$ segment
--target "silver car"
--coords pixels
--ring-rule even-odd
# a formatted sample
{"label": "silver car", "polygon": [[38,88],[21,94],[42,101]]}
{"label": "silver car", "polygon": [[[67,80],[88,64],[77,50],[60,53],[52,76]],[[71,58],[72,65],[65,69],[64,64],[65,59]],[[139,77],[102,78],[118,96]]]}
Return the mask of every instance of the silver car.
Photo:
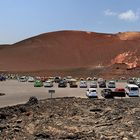
{"label": "silver car", "polygon": [[85,81],[80,81],[80,83],[79,87],[82,88],[87,88],[87,82]]}
{"label": "silver car", "polygon": [[86,96],[89,98],[97,98],[98,97],[97,90],[96,88],[89,88],[86,93]]}
{"label": "silver car", "polygon": [[97,88],[97,82],[93,81],[91,81],[90,86],[90,88]]}

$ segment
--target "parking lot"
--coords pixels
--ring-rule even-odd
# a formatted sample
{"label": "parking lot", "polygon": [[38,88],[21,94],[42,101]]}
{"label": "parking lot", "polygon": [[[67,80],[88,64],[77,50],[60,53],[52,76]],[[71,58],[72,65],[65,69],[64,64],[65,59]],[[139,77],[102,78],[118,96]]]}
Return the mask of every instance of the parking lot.
{"label": "parking lot", "polygon": [[[48,92],[49,89],[51,89],[55,90],[55,94],[54,92],[53,97],[76,97],[87,98],[86,96],[86,92],[87,88],[70,88],[69,85],[65,88],[58,88],[58,84],[56,83],[53,84],[55,85],[51,88],[39,87],[34,87],[34,83],[24,82],[20,82],[16,80],[5,80],[7,81],[0,82],[0,93],[5,93],[5,95],[4,96],[0,96],[0,107],[8,106],[27,102],[28,100],[31,96],[35,96],[39,99],[50,98],[51,96]],[[116,82],[116,87],[120,88],[124,88],[126,84],[126,82]],[[98,94],[98,98],[101,99],[103,98],[100,93],[102,89],[103,88],[97,88]],[[89,83],[88,81],[88,89],[89,87],[90,81]],[[125,98],[127,98],[126,96]]]}

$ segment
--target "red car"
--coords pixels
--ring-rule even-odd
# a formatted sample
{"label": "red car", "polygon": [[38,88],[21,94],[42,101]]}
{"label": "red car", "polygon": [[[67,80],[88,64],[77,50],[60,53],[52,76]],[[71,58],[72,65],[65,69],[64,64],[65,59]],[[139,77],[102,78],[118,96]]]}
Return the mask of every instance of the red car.
{"label": "red car", "polygon": [[113,91],[114,96],[121,97],[125,97],[126,96],[125,89],[123,88],[116,88],[114,92]]}

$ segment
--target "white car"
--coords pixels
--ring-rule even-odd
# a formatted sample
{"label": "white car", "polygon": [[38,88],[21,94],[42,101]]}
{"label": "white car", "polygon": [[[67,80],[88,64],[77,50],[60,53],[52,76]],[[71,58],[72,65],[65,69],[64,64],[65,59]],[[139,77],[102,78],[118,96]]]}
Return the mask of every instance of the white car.
{"label": "white car", "polygon": [[43,85],[45,86],[43,87],[53,87],[53,82],[51,81],[45,81]]}
{"label": "white car", "polygon": [[80,83],[79,87],[82,88],[87,88],[87,82],[85,81],[80,81]]}
{"label": "white car", "polygon": [[36,80],[34,78],[30,76],[29,78],[28,76],[28,82],[34,82]]}
{"label": "white car", "polygon": [[115,81],[109,81],[108,84],[108,88],[116,88],[116,86]]}
{"label": "white car", "polygon": [[27,82],[27,77],[26,76],[22,76],[18,78],[18,81],[21,82]]}
{"label": "white car", "polygon": [[126,94],[130,97],[138,97],[139,95],[139,87],[136,85],[132,84],[128,84],[125,88]]}
{"label": "white car", "polygon": [[89,88],[86,92],[86,96],[89,98],[97,98],[98,96],[97,89],[95,88]]}

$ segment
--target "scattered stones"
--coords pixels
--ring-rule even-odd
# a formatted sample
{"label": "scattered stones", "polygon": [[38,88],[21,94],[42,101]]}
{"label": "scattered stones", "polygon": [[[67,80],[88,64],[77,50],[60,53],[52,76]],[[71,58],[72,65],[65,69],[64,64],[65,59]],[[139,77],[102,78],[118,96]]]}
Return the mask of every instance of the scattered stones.
{"label": "scattered stones", "polygon": [[125,137],[121,140],[127,140],[129,139]]}
{"label": "scattered stones", "polygon": [[0,125],[0,132],[2,132],[5,128],[6,130],[6,126],[4,125]]}
{"label": "scattered stones", "polygon": [[38,100],[35,96],[31,96],[33,97],[30,97],[28,102],[26,103],[29,105],[31,105],[38,104]]}
{"label": "scattered stones", "polygon": [[94,108],[89,110],[92,112],[101,112],[103,110],[99,108]]}
{"label": "scattered stones", "polygon": [[19,119],[15,122],[20,123],[22,122],[22,119]]}
{"label": "scattered stones", "polygon": [[24,105],[19,105],[10,107],[2,108],[0,110],[0,139],[18,139],[23,138],[31,140],[62,139],[73,139],[78,140],[76,139],[103,140],[125,140],[134,139],[139,140],[140,136],[140,119],[139,121],[140,113],[140,98],[126,99],[102,100],[93,100],[78,98],[65,98],[53,99],[53,109],[51,105],[49,98],[48,100],[38,101],[36,97],[31,97],[28,102]]}
{"label": "scattered stones", "polygon": [[46,133],[42,132],[38,133],[34,136],[41,139],[45,139],[50,138],[50,135]]}
{"label": "scattered stones", "polygon": [[22,107],[19,107],[20,112],[23,113],[27,112],[27,110],[25,106],[20,106]]}
{"label": "scattered stones", "polygon": [[3,113],[0,113],[0,118],[1,120],[5,120],[7,115]]}

